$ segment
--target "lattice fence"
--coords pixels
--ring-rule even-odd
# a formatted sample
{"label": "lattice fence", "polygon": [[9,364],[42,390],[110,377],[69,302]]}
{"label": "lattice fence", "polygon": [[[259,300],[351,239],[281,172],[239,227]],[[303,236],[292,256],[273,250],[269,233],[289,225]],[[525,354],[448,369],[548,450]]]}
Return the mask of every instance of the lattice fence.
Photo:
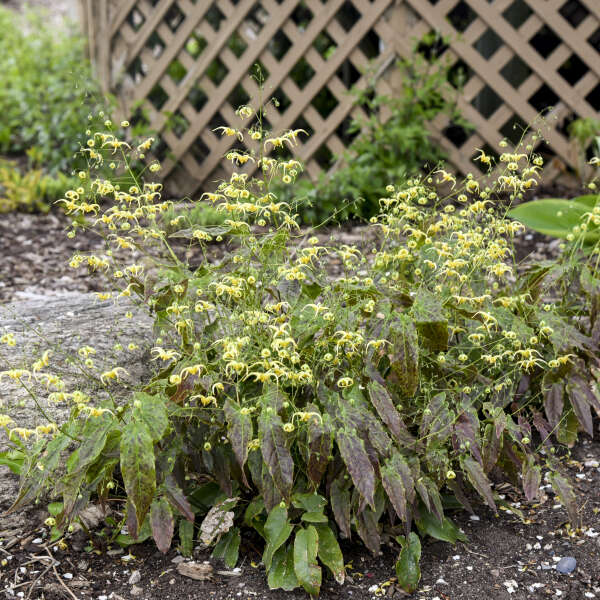
{"label": "lattice fence", "polygon": [[279,106],[269,112],[270,125],[276,130],[289,127],[306,129],[311,135],[296,151],[312,177],[332,166],[332,157],[342,151],[348,140],[347,127],[357,111],[347,91],[354,85],[365,85],[361,72],[373,59],[379,63],[381,92],[392,93],[401,82],[393,67],[395,57],[410,55],[414,40],[433,30],[452,39],[449,47],[439,43],[433,50],[449,57],[464,74],[466,82],[460,104],[463,114],[475,127],[470,133],[442,118],[430,126],[459,171],[474,171],[474,148],[492,149],[504,137],[514,141],[521,135],[523,125],[533,122],[540,111],[554,106],[544,132],[555,167],[576,167],[576,158],[566,136],[566,124],[575,117],[600,117],[600,2],[596,0],[114,0],[82,0],[91,53],[105,88],[117,94],[123,117],[145,114],[160,133],[160,143],[155,152],[163,163],[163,175],[178,183],[179,190],[187,194],[219,178],[223,155],[235,142],[211,131],[224,124],[237,125],[234,109],[244,102],[257,103],[259,87],[247,74],[258,63],[266,77],[265,96],[278,98]]}

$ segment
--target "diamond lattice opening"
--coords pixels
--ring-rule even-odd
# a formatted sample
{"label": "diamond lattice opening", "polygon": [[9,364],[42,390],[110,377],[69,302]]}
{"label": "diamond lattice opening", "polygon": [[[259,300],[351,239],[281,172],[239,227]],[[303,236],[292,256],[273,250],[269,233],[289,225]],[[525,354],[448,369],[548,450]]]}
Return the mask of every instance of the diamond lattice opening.
{"label": "diamond lattice opening", "polygon": [[169,98],[168,94],[165,91],[161,86],[157,84],[152,89],[148,95],[148,99],[153,106],[158,112],[162,108]]}
{"label": "diamond lattice opening", "polygon": [[326,171],[330,169],[333,165],[335,160],[335,156],[327,146],[326,144],[322,144],[313,156],[313,158],[320,168]]}
{"label": "diamond lattice opening", "polygon": [[559,11],[563,18],[569,22],[573,28],[577,28],[588,16],[589,12],[585,6],[583,6],[579,0],[568,0],[561,8]]}
{"label": "diamond lattice opening", "polygon": [[291,14],[291,19],[299,30],[304,31],[312,20],[313,18],[313,14],[304,1],[301,1],[296,7]]}
{"label": "diamond lattice opening", "polygon": [[515,146],[519,144],[523,137],[528,127],[527,123],[521,119],[517,114],[513,114],[504,124],[499,130],[500,133]]}
{"label": "diamond lattice opening", "polygon": [[457,148],[461,148],[469,138],[469,134],[467,130],[462,126],[458,124],[451,122],[442,130],[442,134]]}
{"label": "diamond lattice opening", "polygon": [[382,53],[384,49],[384,45],[381,39],[372,28],[362,39],[359,43],[359,47],[367,58],[370,60],[374,59]]}
{"label": "diamond lattice opening", "polygon": [[571,85],[575,85],[588,71],[586,64],[575,54],[572,54],[561,66],[558,70],[559,74]]}
{"label": "diamond lattice opening", "polygon": [[199,57],[206,48],[208,44],[207,40],[204,37],[197,33],[193,33],[188,39],[184,47],[187,53],[195,60]]}
{"label": "diamond lattice opening", "polygon": [[486,85],[474,98],[471,103],[481,115],[489,119],[502,104],[502,100],[491,87]]}
{"label": "diamond lattice opening", "polygon": [[205,14],[204,18],[215,31],[219,31],[222,21],[225,21],[225,16],[218,7],[216,3],[213,3],[209,10]]}
{"label": "diamond lattice opening", "polygon": [[463,88],[473,75],[474,73],[470,66],[461,59],[458,59],[448,71],[448,81],[457,89]]}
{"label": "diamond lattice opening", "polygon": [[600,111],[600,83],[586,96],[586,100],[592,107],[595,111]]}
{"label": "diamond lattice opening", "polygon": [[507,62],[500,72],[503,77],[517,90],[529,77],[532,73],[532,71],[528,65],[519,57],[515,55]]}
{"label": "diamond lattice opening", "polygon": [[143,63],[140,57],[138,56],[130,64],[127,69],[127,73],[134,83],[139,83],[143,80],[147,73],[147,67]]}
{"label": "diamond lattice opening", "polygon": [[257,3],[248,14],[244,22],[245,26],[249,29],[249,33],[250,37],[256,38],[268,21],[270,16],[261,4]]}
{"label": "diamond lattice opening", "polygon": [[560,99],[558,95],[547,85],[543,84],[528,100],[531,105],[540,113],[547,110],[552,107],[556,106]]}
{"label": "diamond lattice opening", "polygon": [[162,54],[166,46],[164,42],[156,31],[150,35],[145,45],[151,52],[154,59],[158,59]]}
{"label": "diamond lattice opening", "polygon": [[169,9],[166,14],[164,20],[172,33],[176,33],[176,32],[185,19],[185,14],[182,12],[177,3],[174,3]]}
{"label": "diamond lattice opening", "polygon": [[237,58],[240,58],[247,48],[247,45],[243,38],[236,32],[234,32],[227,42],[227,46],[233,53]]}
{"label": "diamond lattice opening", "polygon": [[355,139],[359,135],[360,131],[355,127],[353,125],[354,119],[348,114],[336,129],[336,134],[340,140],[346,147],[350,145]]}
{"label": "diamond lattice opening", "polygon": [[323,119],[327,119],[339,103],[337,99],[325,85],[314,98],[311,103],[319,113]]}
{"label": "diamond lattice opening", "polygon": [[532,11],[526,3],[522,0],[515,0],[502,14],[505,19],[517,30],[531,15]]}
{"label": "diamond lattice opening", "polygon": [[210,80],[214,83],[215,86],[219,86],[230,71],[218,57],[211,62],[206,71],[206,74]]}
{"label": "diamond lattice opening", "polygon": [[361,16],[360,12],[357,10],[351,2],[347,0],[341,7],[337,13],[335,18],[342,27],[346,32],[350,31],[359,20],[360,20]]}
{"label": "diamond lattice opening", "polygon": [[275,102],[274,103],[276,109],[282,114],[284,113],[291,104],[291,100],[280,87],[273,92],[272,96]]}
{"label": "diamond lattice opening", "polygon": [[142,27],[146,20],[143,14],[135,7],[134,7],[127,16],[126,20],[133,30],[137,32]]}
{"label": "diamond lattice opening", "polygon": [[329,35],[326,31],[322,31],[315,39],[313,46],[321,56],[324,60],[328,60],[333,54],[337,46],[334,40]]}
{"label": "diamond lattice opening", "polygon": [[236,110],[241,106],[245,105],[250,101],[250,97],[244,88],[239,83],[232,91],[227,98],[227,101],[234,110]]}
{"label": "diamond lattice opening", "polygon": [[196,112],[200,112],[208,101],[208,96],[200,86],[196,83],[192,88],[187,96],[187,100],[192,106]]}
{"label": "diamond lattice opening", "polygon": [[198,136],[192,145],[191,145],[189,150],[196,161],[200,164],[207,158],[210,153],[208,146],[203,141],[201,136]]}
{"label": "diamond lattice opening", "polygon": [[587,39],[588,43],[593,46],[595,50],[599,53],[600,53],[600,28],[599,28]]}
{"label": "diamond lattice opening", "polygon": [[477,17],[477,15],[466,2],[462,0],[447,14],[447,18],[456,30],[462,33],[470,26]]}
{"label": "diamond lattice opening", "polygon": [[295,120],[291,127],[292,130],[302,129],[302,130],[306,131],[308,135],[299,138],[300,140],[304,139],[308,139],[314,135],[314,130],[310,124],[304,119],[305,118],[301,116]]}
{"label": "diamond lattice opening", "polygon": [[530,43],[534,48],[543,58],[547,58],[561,43],[561,39],[555,34],[556,33],[545,24],[530,40]]}
{"label": "diamond lattice opening", "polygon": [[280,29],[271,39],[268,44],[268,48],[275,58],[279,61],[284,57],[292,46],[292,44],[287,35]]}
{"label": "diamond lattice opening", "polygon": [[473,45],[480,54],[488,61],[503,44],[502,40],[492,29],[488,28]]}
{"label": "diamond lattice opening", "polygon": [[186,69],[180,61],[176,59],[170,63],[168,68],[167,73],[176,85],[179,85],[184,78],[187,73]]}
{"label": "diamond lattice opening", "polygon": [[308,62],[307,62],[303,56],[296,64],[292,69],[289,74],[290,78],[295,82],[299,89],[303,89],[309,82],[315,74],[314,70]]}
{"label": "diamond lattice opening", "polygon": [[360,73],[349,59],[346,59],[340,66],[337,72],[337,76],[348,90],[360,79]]}
{"label": "diamond lattice opening", "polygon": [[166,125],[167,129],[171,130],[176,137],[181,138],[190,127],[190,122],[179,110],[169,118]]}

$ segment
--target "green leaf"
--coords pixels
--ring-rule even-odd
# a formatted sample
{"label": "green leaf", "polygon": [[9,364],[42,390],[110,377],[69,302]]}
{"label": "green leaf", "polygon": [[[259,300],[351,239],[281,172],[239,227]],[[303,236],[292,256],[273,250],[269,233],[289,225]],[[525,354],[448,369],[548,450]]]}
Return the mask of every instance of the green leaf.
{"label": "green leaf", "polygon": [[295,507],[302,508],[307,512],[323,512],[323,508],[327,505],[326,499],[322,496],[315,493],[305,493],[303,494],[294,494],[292,497],[292,502]]}
{"label": "green leaf", "polygon": [[345,579],[345,569],[343,557],[341,550],[334,533],[328,525],[318,524],[314,526],[318,535],[318,556],[321,562],[330,569],[336,580],[339,584],[343,584]]}
{"label": "green leaf", "polygon": [[264,526],[265,520],[263,513],[265,509],[264,501],[262,497],[256,496],[249,503],[244,513],[243,521],[246,526],[253,528],[264,538],[265,538]]}
{"label": "green leaf", "polygon": [[267,543],[263,555],[263,562],[267,571],[270,569],[273,556],[276,551],[287,541],[293,530],[293,525],[289,522],[287,509],[277,504],[270,512],[267,518],[264,528]]}
{"label": "green leaf", "polygon": [[150,513],[150,521],[153,537],[160,552],[166,554],[170,548],[174,531],[174,521],[171,509],[169,504],[165,498],[161,498],[152,502]]}
{"label": "green leaf", "polygon": [[274,554],[271,567],[268,573],[268,584],[271,589],[275,589],[280,588],[286,591],[291,591],[298,587],[299,583],[294,570],[294,549],[292,543],[287,547],[282,547]]}
{"label": "green leaf", "polygon": [[[582,197],[581,201],[561,199],[542,199],[524,203],[509,211],[509,216],[519,221],[531,229],[550,236],[563,239],[573,232],[573,227],[582,224],[585,213],[590,212],[590,207],[587,200],[582,200],[587,197]],[[585,233],[586,241],[598,240],[599,232],[596,228]]]}
{"label": "green leaf", "polygon": [[441,524],[438,518],[432,512],[428,512],[421,508],[420,513],[420,518],[415,521],[419,530],[422,534],[426,534],[436,539],[454,544],[458,541],[466,542],[467,538],[449,518],[443,517]]}
{"label": "green leaf", "polygon": [[328,523],[328,518],[321,512],[304,512],[301,518],[302,521],[313,523]]}
{"label": "green leaf", "polygon": [[136,392],[133,397],[134,403],[134,418],[142,421],[147,427],[154,442],[159,441],[163,436],[168,426],[168,418],[164,396],[152,395],[142,392]]}
{"label": "green leaf", "polygon": [[318,552],[318,536],[316,528],[311,525],[305,529],[302,528],[298,530],[295,537],[293,554],[294,558],[294,570],[299,583],[312,597],[317,597],[320,591],[322,572],[316,561]]}
{"label": "green leaf", "polygon": [[417,292],[412,306],[410,310],[410,314],[414,320],[418,333],[424,341],[424,345],[431,351],[438,352],[447,350],[449,337],[448,328],[448,321],[438,297],[430,292],[425,288],[420,288]]}
{"label": "green leaf", "polygon": [[182,555],[189,557],[192,555],[193,551],[194,523],[190,521],[182,519],[179,523],[179,535],[181,551]]}
{"label": "green leaf", "polygon": [[399,586],[406,592],[411,594],[417,589],[421,576],[419,564],[421,556],[421,545],[419,537],[414,532],[410,532],[407,540],[404,536],[400,536],[396,539],[402,547],[398,560],[395,565]]}
{"label": "green leaf", "polygon": [[56,517],[64,510],[64,506],[62,502],[53,502],[48,505],[47,509],[50,515],[54,517]]}
{"label": "green leaf", "polygon": [[8,450],[0,453],[0,465],[7,466],[15,475],[20,475],[25,459],[25,455],[22,451],[18,450]]}
{"label": "green leaf", "polygon": [[133,504],[138,525],[143,522],[151,504],[156,489],[155,462],[153,441],[147,426],[139,421],[132,421],[124,427],[120,445],[120,461],[121,471],[125,488],[129,501]]}
{"label": "green leaf", "polygon": [[241,539],[240,528],[234,527],[221,537],[221,538],[215,547],[212,553],[212,557],[223,559],[224,563],[231,569],[233,569],[237,563],[239,555],[239,550]]}
{"label": "green leaf", "polygon": [[146,518],[139,529],[137,533],[137,537],[127,534],[119,534],[115,540],[116,543],[122,547],[126,547],[132,545],[141,543],[147,540],[152,536],[152,532],[149,520],[150,519]]}

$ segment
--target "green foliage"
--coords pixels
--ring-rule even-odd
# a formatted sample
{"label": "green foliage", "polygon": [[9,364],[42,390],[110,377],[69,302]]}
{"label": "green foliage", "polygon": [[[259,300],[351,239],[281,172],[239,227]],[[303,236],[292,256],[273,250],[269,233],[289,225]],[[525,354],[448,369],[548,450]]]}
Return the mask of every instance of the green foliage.
{"label": "green foliage", "polygon": [[[126,191],[107,181],[83,178],[84,193],[68,195],[68,213],[92,212],[110,251],[141,246],[156,269],[145,278],[143,265],[119,262],[118,253],[73,257],[72,266],[86,265],[113,273],[113,298],[137,295],[155,319],[154,375],[136,393],[124,388],[128,401],[114,401],[123,366],[97,372],[92,361],[82,365],[107,392],[105,401],[92,405],[83,390],[66,391],[60,379],[51,377],[47,359],[28,371],[8,370],[0,376],[52,388],[50,400],[70,404],[69,422],[32,430],[10,428],[11,418],[0,415],[16,450],[24,450],[21,491],[12,510],[49,488],[64,501],[56,526],[64,528],[79,515],[93,495],[122,497],[126,542],[151,535],[162,552],[167,550],[178,530],[180,549],[189,556],[198,537],[230,566],[237,562],[243,530],[251,528],[264,539],[263,559],[270,587],[289,590],[299,586],[315,597],[328,573],[341,583],[346,575],[338,538],[358,540],[377,554],[383,536],[399,541],[398,581],[409,593],[419,585],[420,537],[429,536],[452,543],[466,539],[445,513],[460,504],[469,508],[474,496],[494,510],[503,503],[490,486],[490,473],[522,486],[527,499],[536,498],[543,470],[547,471],[574,524],[578,518],[574,494],[562,474],[557,444],[572,444],[580,427],[590,432],[592,410],[600,414],[596,360],[600,338],[600,279],[596,266],[599,245],[582,253],[575,239],[553,263],[515,265],[513,237],[525,228],[493,207],[494,194],[531,187],[539,157],[506,151],[501,160],[517,167],[489,187],[469,177],[455,184],[451,196],[441,198],[435,184],[452,178],[440,169],[437,177],[415,176],[400,186],[388,185],[370,224],[372,244],[367,250],[301,235],[294,213],[271,192],[274,180],[292,185],[301,168],[297,161],[277,157],[276,149],[293,145],[299,132],[270,133],[262,130],[263,109],[240,108],[239,117],[256,119],[250,129],[223,129],[223,135],[250,136],[257,143],[248,154],[228,153],[231,162],[259,166],[259,176],[236,172],[205,198],[227,217],[220,226],[192,226],[166,234],[160,217],[172,206],[160,198],[161,185],[141,179]],[[223,244],[222,260],[190,268],[168,242],[175,235],[194,245]],[[124,147],[111,131],[96,135],[112,146]],[[342,275],[333,279],[327,272],[331,259],[342,265]],[[101,195],[120,200],[101,209]],[[58,460],[65,452],[69,457],[63,468]]]}
{"label": "green foliage", "polygon": [[[354,106],[361,109],[361,116],[354,117],[348,129],[349,142],[346,150],[332,162],[333,171],[322,173],[315,185],[308,179],[300,180],[293,189],[285,188],[276,190],[283,200],[300,202],[299,209],[302,220],[307,223],[319,223],[326,219],[343,221],[349,218],[369,218],[379,212],[379,199],[385,195],[385,187],[390,184],[399,184],[417,173],[432,171],[446,156],[434,134],[429,130],[429,125],[440,115],[447,115],[454,125],[469,129],[470,125],[462,118],[456,104],[461,77],[446,62],[430,54],[428,59],[416,48],[411,58],[399,60],[396,66],[402,76],[402,87],[390,96],[377,92],[380,75],[377,71],[367,74],[367,86],[353,88]],[[418,46],[428,48],[436,40],[427,40]]]}
{"label": "green foliage", "polygon": [[28,12],[23,16],[0,6],[0,70],[2,82],[0,89],[0,154],[22,155],[33,149],[35,153],[34,163],[41,164],[52,174],[72,169],[75,155],[79,149],[82,123],[86,122],[89,113],[96,113],[107,106],[92,75],[91,68],[85,56],[84,41],[81,35],[69,30],[57,32],[56,27],[40,12]]}
{"label": "green foliage", "polygon": [[571,241],[580,237],[586,245],[597,243],[600,238],[600,231],[596,221],[600,221],[598,214],[600,210],[595,210],[600,198],[599,194],[589,194],[568,200],[564,199],[543,199],[535,200],[521,204],[513,208],[509,213],[511,217],[518,220],[531,229],[546,235]]}

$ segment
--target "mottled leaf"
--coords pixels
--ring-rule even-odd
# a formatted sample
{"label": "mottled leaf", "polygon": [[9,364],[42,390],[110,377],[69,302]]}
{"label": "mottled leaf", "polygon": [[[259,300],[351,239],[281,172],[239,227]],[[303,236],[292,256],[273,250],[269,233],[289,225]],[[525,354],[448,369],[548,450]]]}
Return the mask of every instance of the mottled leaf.
{"label": "mottled leaf", "polygon": [[375,473],[372,465],[366,452],[363,441],[358,438],[356,434],[345,430],[339,430],[336,435],[336,440],[342,457],[354,484],[362,496],[374,510]]}
{"label": "mottled leaf", "polygon": [[268,584],[270,589],[276,589],[280,588],[286,591],[291,591],[299,585],[294,568],[294,547],[292,543],[287,547],[282,547],[274,554],[270,570],[268,572]]}
{"label": "mottled leaf", "polygon": [[214,558],[221,558],[227,566],[232,569],[236,566],[239,555],[239,550],[241,539],[240,528],[234,527],[221,537],[221,538],[217,544],[216,544],[211,556]]}
{"label": "mottled leaf", "polygon": [[261,450],[264,461],[268,468],[269,472],[278,491],[286,500],[290,496],[293,484],[294,462],[287,445],[287,442],[281,419],[278,415],[263,410],[259,420],[259,432],[261,443]]}
{"label": "mottled leaf", "polygon": [[134,418],[141,420],[147,427],[154,442],[159,441],[163,436],[168,426],[168,417],[164,398],[157,395],[152,395],[142,392],[136,392],[133,397],[134,401]]}
{"label": "mottled leaf", "polygon": [[194,527],[193,522],[186,520],[179,520],[179,535],[181,551],[183,555],[188,557],[192,555],[193,549]]}
{"label": "mottled leaf", "polygon": [[190,504],[182,490],[180,489],[172,475],[168,475],[165,480],[165,490],[166,496],[171,505],[179,511],[184,517],[190,521],[194,521],[194,512]]}
{"label": "mottled leaf", "polygon": [[458,417],[454,427],[455,434],[460,442],[463,443],[468,442],[470,452],[475,459],[483,466],[483,461],[477,437],[477,434],[479,430],[479,423],[476,416],[471,413],[463,412]]}
{"label": "mottled leaf", "polygon": [[152,437],[146,425],[138,421],[132,421],[124,427],[120,445],[120,466],[126,493],[128,498],[135,508],[135,515],[139,527],[142,523],[153,499],[156,487],[154,450]]}
{"label": "mottled leaf", "polygon": [[532,456],[529,456],[523,463],[522,476],[524,493],[528,501],[531,501],[538,497],[540,484],[541,484],[541,469],[535,462]]}
{"label": "mottled leaf", "polygon": [[492,488],[488,479],[484,472],[480,463],[470,457],[464,456],[461,461],[463,469],[472,485],[482,497],[491,509],[497,512],[497,508],[493,496]]}
{"label": "mottled leaf", "polygon": [[335,520],[339,528],[343,538],[351,538],[350,512],[351,514],[350,494],[344,482],[340,477],[332,482],[330,489],[330,501]]}
{"label": "mottled leaf", "polygon": [[227,434],[229,440],[237,461],[240,466],[244,482],[248,487],[248,484],[244,470],[248,455],[248,444],[253,438],[253,424],[251,415],[242,413],[242,408],[227,398],[223,409],[228,423]]}
{"label": "mottled leaf", "polygon": [[359,536],[367,548],[375,555],[379,552],[381,541],[378,524],[378,516],[374,511],[366,507],[364,510],[360,510],[355,516],[356,520],[356,528]]}
{"label": "mottled leaf", "polygon": [[[319,485],[326,470],[329,462],[329,457],[332,450],[332,437],[330,428],[323,418],[311,417],[308,422],[307,426],[308,446],[308,459],[306,469],[308,477],[316,489]],[[320,415],[318,408],[312,404],[307,406],[306,410]]]}
{"label": "mottled leaf", "polygon": [[564,384],[559,382],[553,384],[544,391],[544,410],[549,423],[554,428],[558,425],[563,411],[564,403]]}
{"label": "mottled leaf", "polygon": [[550,474],[550,481],[553,488],[560,500],[562,504],[566,507],[571,523],[574,528],[578,528],[580,525],[580,517],[576,501],[576,497],[572,487],[566,478],[560,474],[555,472]]}
{"label": "mottled leaf", "polygon": [[593,422],[590,404],[586,396],[579,386],[570,384],[566,386],[568,396],[574,411],[580,423],[588,435],[593,436]]}
{"label": "mottled leaf", "polygon": [[421,556],[421,545],[419,537],[412,531],[407,538],[400,536],[396,539],[402,546],[400,554],[395,566],[399,586],[406,592],[411,594],[417,589],[421,576],[419,564]]}
{"label": "mottled leaf", "polygon": [[390,325],[390,340],[392,347],[389,358],[393,379],[405,397],[412,397],[417,389],[419,381],[419,349],[416,329],[411,319],[406,314],[397,314]]}
{"label": "mottled leaf", "polygon": [[314,526],[308,526],[306,529],[302,528],[297,531],[294,543],[294,570],[299,583],[312,597],[317,597],[320,591],[322,574],[321,569],[317,564],[318,542],[318,535]]}
{"label": "mottled leaf", "polygon": [[171,545],[174,531],[174,519],[169,504],[164,498],[160,498],[152,503],[150,513],[150,523],[154,540],[159,551],[166,555]]}
{"label": "mottled leaf", "polygon": [[409,507],[414,500],[415,494],[414,483],[410,469],[405,459],[399,453],[394,453],[391,459],[387,460],[381,470],[382,483],[396,513],[403,523],[409,523]]}

